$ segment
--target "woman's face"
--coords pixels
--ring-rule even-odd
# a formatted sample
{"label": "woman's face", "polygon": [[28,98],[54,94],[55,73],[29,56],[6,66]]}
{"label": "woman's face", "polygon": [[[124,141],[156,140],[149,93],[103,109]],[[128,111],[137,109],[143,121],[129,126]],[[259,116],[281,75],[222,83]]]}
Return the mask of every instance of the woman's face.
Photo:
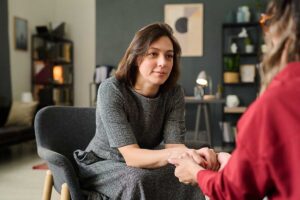
{"label": "woman's face", "polygon": [[138,69],[137,76],[137,84],[146,84],[150,86],[159,86],[163,84],[168,78],[172,70],[173,64],[173,60],[174,54],[173,45],[171,41],[167,36],[163,36],[158,39],[151,44],[145,55],[139,56],[137,60]]}

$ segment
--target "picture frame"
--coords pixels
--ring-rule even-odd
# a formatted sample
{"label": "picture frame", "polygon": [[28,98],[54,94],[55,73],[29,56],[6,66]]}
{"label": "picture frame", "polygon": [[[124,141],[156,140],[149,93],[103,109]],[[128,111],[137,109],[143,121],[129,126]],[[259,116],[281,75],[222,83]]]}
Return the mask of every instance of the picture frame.
{"label": "picture frame", "polygon": [[240,74],[241,82],[246,83],[254,83],[255,81],[255,77],[256,71],[255,64],[244,64],[240,66]]}
{"label": "picture frame", "polygon": [[18,50],[27,51],[28,47],[28,24],[27,20],[22,18],[16,17],[14,17],[14,37],[15,49]]}
{"label": "picture frame", "polygon": [[194,3],[190,4],[165,4],[164,9],[164,21],[173,29],[174,35],[177,39],[182,49],[182,56],[187,57],[194,57],[203,56],[203,36],[204,30],[203,32],[204,22],[204,7],[202,3]]}

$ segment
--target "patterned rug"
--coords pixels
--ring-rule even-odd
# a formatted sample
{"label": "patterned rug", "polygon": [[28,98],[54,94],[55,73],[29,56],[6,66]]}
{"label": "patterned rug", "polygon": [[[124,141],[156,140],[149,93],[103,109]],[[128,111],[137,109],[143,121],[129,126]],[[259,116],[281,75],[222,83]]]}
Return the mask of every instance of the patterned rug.
{"label": "patterned rug", "polygon": [[47,164],[46,163],[42,163],[40,164],[39,164],[32,166],[32,169],[35,170],[47,170],[48,168]]}

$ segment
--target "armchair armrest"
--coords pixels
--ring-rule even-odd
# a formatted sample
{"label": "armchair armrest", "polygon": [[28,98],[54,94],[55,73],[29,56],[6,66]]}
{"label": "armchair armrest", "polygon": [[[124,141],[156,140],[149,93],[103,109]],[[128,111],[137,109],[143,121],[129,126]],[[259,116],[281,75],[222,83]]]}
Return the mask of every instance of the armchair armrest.
{"label": "armchair armrest", "polygon": [[38,155],[47,162],[48,166],[52,173],[54,177],[54,186],[56,190],[60,193],[61,189],[61,185],[66,182],[70,190],[74,190],[70,194],[75,194],[74,197],[72,195],[72,199],[84,199],[81,191],[80,188],[79,182],[74,168],[71,163],[69,159],[63,155],[58,153],[42,147],[38,147]]}

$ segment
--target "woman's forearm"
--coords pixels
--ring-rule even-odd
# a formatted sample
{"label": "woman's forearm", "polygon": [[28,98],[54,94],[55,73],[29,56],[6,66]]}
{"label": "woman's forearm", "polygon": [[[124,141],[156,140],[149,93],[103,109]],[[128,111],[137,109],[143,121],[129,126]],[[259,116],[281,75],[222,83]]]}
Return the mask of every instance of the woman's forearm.
{"label": "woman's forearm", "polygon": [[122,154],[124,158],[127,165],[132,167],[145,168],[158,168],[164,166],[168,164],[168,157],[179,155],[186,151],[187,148],[183,145],[178,146],[176,145],[166,146],[166,149],[156,150],[141,149],[138,145],[134,144],[135,145],[129,145],[119,148],[120,153]]}

